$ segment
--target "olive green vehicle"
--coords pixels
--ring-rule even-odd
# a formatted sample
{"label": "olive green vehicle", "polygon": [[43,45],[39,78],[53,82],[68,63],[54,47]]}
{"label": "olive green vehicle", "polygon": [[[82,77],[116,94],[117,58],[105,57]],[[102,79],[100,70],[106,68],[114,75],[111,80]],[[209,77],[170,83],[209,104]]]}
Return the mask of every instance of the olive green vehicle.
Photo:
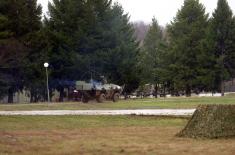
{"label": "olive green vehicle", "polygon": [[90,102],[88,101],[96,99],[95,100],[100,103],[104,102],[106,100],[112,100],[113,102],[117,102],[119,99],[120,95],[122,91],[122,88],[119,86],[114,84],[110,84],[92,83],[88,83],[84,81],[77,81],[76,84],[76,91],[80,92],[81,96],[81,101],[85,103]]}

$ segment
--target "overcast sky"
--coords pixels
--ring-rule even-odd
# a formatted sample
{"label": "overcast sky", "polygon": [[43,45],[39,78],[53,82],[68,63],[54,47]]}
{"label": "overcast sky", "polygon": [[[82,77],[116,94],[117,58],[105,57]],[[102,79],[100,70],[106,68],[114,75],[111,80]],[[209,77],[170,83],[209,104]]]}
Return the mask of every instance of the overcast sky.
{"label": "overcast sky", "polygon": [[[184,1],[185,0],[112,0],[114,1],[118,1],[123,7],[127,14],[128,12],[131,17],[131,21],[143,21],[148,23],[151,22],[152,17],[155,16],[160,24],[160,25],[164,25],[170,22],[175,16],[177,11],[182,5]],[[213,12],[217,5],[217,0],[200,0],[200,2],[204,4],[206,8],[206,11],[209,13]],[[44,12],[46,13],[48,0],[37,0],[42,4]],[[230,6],[233,10],[234,13],[235,11],[235,0],[227,0]]]}

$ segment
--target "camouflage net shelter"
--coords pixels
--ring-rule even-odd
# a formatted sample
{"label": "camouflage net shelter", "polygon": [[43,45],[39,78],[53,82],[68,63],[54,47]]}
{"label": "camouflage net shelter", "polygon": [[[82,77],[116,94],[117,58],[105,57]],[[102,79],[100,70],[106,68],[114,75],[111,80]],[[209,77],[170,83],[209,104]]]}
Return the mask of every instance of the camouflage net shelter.
{"label": "camouflage net shelter", "polygon": [[222,138],[235,137],[235,105],[200,105],[195,112],[184,129],[179,133],[176,135],[180,137],[197,138],[212,138],[210,139],[217,138]]}

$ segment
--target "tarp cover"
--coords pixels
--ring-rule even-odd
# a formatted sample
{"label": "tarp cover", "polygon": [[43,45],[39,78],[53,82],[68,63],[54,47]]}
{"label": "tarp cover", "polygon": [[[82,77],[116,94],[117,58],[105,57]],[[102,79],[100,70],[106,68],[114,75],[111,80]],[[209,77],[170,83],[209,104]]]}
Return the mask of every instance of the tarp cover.
{"label": "tarp cover", "polygon": [[197,138],[218,138],[235,137],[235,105],[200,105],[195,112],[184,129],[181,132],[176,135],[182,137]]}

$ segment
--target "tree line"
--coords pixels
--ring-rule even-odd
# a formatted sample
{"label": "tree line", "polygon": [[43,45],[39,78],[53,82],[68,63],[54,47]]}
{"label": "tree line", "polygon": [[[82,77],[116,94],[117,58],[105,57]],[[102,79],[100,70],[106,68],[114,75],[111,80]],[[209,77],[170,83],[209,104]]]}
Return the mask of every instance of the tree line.
{"label": "tree line", "polygon": [[235,74],[235,18],[226,0],[218,0],[217,8],[213,12],[211,18],[205,11],[205,7],[197,0],[185,0],[183,5],[172,22],[164,28],[160,27],[155,17],[144,40],[143,48],[142,46],[139,59],[139,66],[141,69],[141,78],[142,83],[150,82],[156,85],[156,90],[166,91],[174,95],[184,94],[189,96],[193,93],[199,93],[203,91],[212,92],[220,92],[224,95],[224,81],[234,78]]}
{"label": "tree line", "polygon": [[84,0],[80,1],[74,0],[54,0],[48,4],[48,15],[42,18],[42,7],[37,4],[37,0],[23,0],[19,1],[11,0],[2,0],[0,4],[0,96],[8,95],[8,102],[12,102],[14,93],[18,91],[26,90],[30,92],[31,102],[37,102],[45,97],[45,70],[43,67],[43,62],[49,62],[50,91],[57,90],[60,92],[60,100],[63,100],[64,88],[71,86],[72,81],[89,79],[92,71],[93,76],[105,76],[109,81],[114,82],[120,85],[125,85],[125,91],[129,92],[136,88],[139,82],[135,68],[138,51],[138,43],[133,35],[134,31],[132,25],[129,21],[129,15],[125,14],[121,6],[117,3],[113,4],[111,0]]}
{"label": "tree line", "polygon": [[28,90],[31,102],[37,102],[46,98],[46,89],[45,70],[43,66],[43,62],[49,62],[50,91],[57,90],[60,92],[60,101],[63,101],[64,89],[70,87],[74,80],[86,80],[92,77],[95,78],[102,76],[106,77],[108,81],[121,85],[125,85],[124,92],[129,93],[141,86],[147,83],[155,84],[157,90],[164,88],[168,93],[175,94],[183,92],[190,96],[191,92],[210,91],[223,91],[223,81],[234,77],[235,57],[235,19],[231,10],[226,0],[218,0],[218,5],[211,18],[205,11],[205,7],[197,0],[185,0],[183,5],[172,22],[165,27],[160,27],[155,18],[149,28],[144,27],[148,32],[143,41],[143,35],[136,39],[135,30],[136,26],[129,21],[129,15],[125,13],[120,4],[114,3],[110,0],[54,0],[48,4],[48,15],[43,17],[42,14],[42,7],[37,4],[37,0],[2,0],[0,3],[0,98],[7,95],[9,103],[13,102],[13,94],[19,91]]}

